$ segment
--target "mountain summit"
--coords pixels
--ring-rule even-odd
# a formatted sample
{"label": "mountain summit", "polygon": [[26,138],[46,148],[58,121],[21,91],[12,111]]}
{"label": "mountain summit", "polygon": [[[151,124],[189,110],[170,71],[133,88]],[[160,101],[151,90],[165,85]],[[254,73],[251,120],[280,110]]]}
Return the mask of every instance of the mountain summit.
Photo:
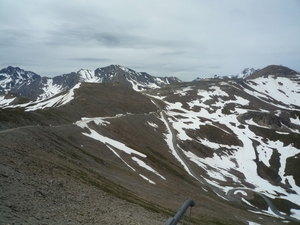
{"label": "mountain summit", "polygon": [[117,82],[122,83],[132,88],[137,91],[143,90],[151,88],[158,88],[170,84],[174,83],[181,82],[178,78],[174,77],[155,77],[148,74],[144,72],[137,72],[133,70],[123,66],[117,65],[112,65],[103,68],[99,68],[95,70],[85,70],[83,69],[78,71],[77,74],[79,74],[79,80],[82,82],[93,82],[102,83]]}
{"label": "mountain summit", "polygon": [[295,77],[295,75],[299,75],[300,73],[287,67],[280,65],[270,65],[260,70],[256,71],[247,78],[252,79],[265,76],[272,75],[279,77],[277,76],[291,77]]}

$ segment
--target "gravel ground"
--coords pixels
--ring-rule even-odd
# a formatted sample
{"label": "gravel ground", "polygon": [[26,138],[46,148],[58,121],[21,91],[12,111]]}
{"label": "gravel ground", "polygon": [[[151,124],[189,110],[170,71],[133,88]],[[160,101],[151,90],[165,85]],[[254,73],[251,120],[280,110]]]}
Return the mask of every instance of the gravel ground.
{"label": "gravel ground", "polygon": [[125,224],[141,224],[145,225],[149,224],[164,224],[168,216],[149,211],[144,208],[121,199],[92,186],[60,169],[54,165],[45,164],[43,165],[37,164],[33,166],[30,162],[14,156],[13,152],[8,149],[1,149],[2,158],[0,161],[0,224]]}

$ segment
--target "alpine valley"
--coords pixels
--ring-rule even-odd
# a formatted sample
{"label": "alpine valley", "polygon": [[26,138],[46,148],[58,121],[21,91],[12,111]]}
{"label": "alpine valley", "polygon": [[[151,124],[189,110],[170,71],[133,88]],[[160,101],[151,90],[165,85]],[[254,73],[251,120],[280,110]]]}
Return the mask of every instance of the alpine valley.
{"label": "alpine valley", "polygon": [[112,65],[94,70],[83,70],[49,78],[15,67],[7,67],[0,71],[0,224],[165,224],[168,218],[174,215],[187,198],[193,199],[196,204],[192,209],[190,224],[247,224],[251,225],[300,224],[300,73],[283,66],[271,65],[259,70],[247,69],[235,76],[217,77],[184,82],[174,77],[156,77],[118,65]]}

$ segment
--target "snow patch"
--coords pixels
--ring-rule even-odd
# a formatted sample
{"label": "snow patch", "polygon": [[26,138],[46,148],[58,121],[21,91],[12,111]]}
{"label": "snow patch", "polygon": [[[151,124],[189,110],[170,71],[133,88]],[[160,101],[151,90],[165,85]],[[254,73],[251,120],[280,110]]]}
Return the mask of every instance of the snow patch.
{"label": "snow patch", "polygon": [[42,109],[50,107],[59,107],[66,104],[72,100],[73,98],[74,100],[74,90],[79,88],[81,84],[82,83],[79,83],[77,84],[65,94],[61,95],[45,100],[39,101],[32,103],[28,104],[28,105],[25,110],[26,111],[32,111],[40,109]]}
{"label": "snow patch", "polygon": [[141,174],[138,175],[140,176],[147,181],[152,184],[156,184],[156,183],[145,176]]}
{"label": "snow patch", "polygon": [[158,125],[154,123],[148,121],[147,123],[149,123],[147,124],[154,128],[158,128]]}
{"label": "snow patch", "polygon": [[151,172],[152,172],[161,178],[161,179],[166,180],[165,177],[164,177],[161,175],[151,167],[149,166],[143,161],[135,157],[132,157],[133,160],[138,163],[138,165],[150,171]]}

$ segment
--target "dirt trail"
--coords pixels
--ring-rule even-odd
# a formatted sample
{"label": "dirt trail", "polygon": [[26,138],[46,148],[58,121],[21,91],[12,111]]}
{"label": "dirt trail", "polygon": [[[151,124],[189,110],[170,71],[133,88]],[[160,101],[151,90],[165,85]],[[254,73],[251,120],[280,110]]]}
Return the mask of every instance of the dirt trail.
{"label": "dirt trail", "polygon": [[196,179],[196,180],[210,188],[215,192],[221,195],[225,195],[213,186],[212,186],[206,182],[203,178],[199,177],[193,170],[189,164],[188,160],[182,151],[178,146],[177,136],[176,131],[173,127],[171,123],[169,121],[166,114],[163,109],[156,101],[156,99],[152,98],[149,96],[148,96],[157,107],[163,118],[162,118],[166,123],[167,124],[170,131],[171,131],[173,148],[174,148],[177,154],[188,169],[190,175]]}

